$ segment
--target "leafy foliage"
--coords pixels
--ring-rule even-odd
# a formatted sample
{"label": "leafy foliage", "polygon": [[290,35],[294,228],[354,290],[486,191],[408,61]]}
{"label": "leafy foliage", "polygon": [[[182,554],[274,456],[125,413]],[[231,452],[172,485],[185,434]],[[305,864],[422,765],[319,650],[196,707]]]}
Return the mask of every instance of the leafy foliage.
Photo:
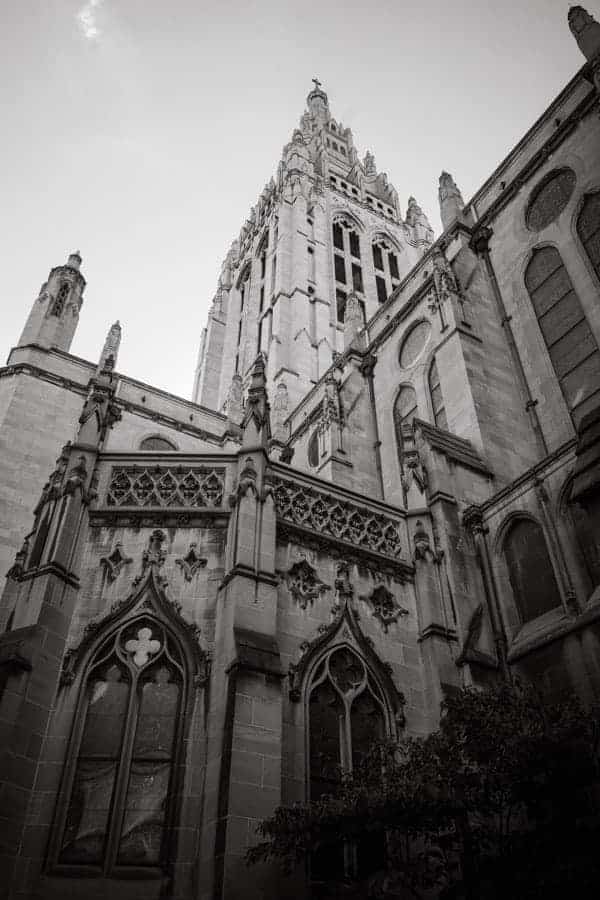
{"label": "leafy foliage", "polygon": [[[483,900],[544,897],[562,890],[576,891],[578,899],[597,895],[600,870],[598,847],[598,720],[594,714],[586,713],[575,698],[548,705],[533,690],[505,684],[486,691],[463,689],[444,700],[439,730],[425,737],[408,738],[397,744],[377,743],[353,774],[344,776],[337,795],[279,810],[260,825],[261,841],[248,852],[248,863],[275,858],[289,871],[321,854],[345,848],[345,872],[334,872],[324,895],[393,898],[461,898]],[[370,873],[360,861],[378,841],[385,844],[386,867]]]}

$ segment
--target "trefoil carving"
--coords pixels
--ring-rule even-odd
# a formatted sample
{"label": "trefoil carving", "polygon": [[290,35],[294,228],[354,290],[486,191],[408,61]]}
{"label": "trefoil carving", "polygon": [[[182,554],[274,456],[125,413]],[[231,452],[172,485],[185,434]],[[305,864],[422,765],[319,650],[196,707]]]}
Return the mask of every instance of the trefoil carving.
{"label": "trefoil carving", "polygon": [[361,597],[364,600],[371,606],[373,617],[379,620],[386,635],[390,625],[398,621],[399,617],[409,615],[409,610],[397,603],[393,593],[383,584],[379,584],[374,589],[370,595]]}

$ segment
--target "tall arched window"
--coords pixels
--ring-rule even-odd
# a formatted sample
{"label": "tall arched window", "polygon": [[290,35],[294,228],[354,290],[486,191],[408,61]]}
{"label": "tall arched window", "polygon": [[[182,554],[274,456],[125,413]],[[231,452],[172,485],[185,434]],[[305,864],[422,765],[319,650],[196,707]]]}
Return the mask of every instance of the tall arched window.
{"label": "tall arched window", "polygon": [[600,191],[585,197],[583,206],[577,219],[577,232],[595,271],[600,279]]}
{"label": "tall arched window", "polygon": [[376,288],[378,301],[383,304],[400,282],[397,250],[390,240],[382,235],[375,239],[372,246],[373,260],[375,271]]}
{"label": "tall arched window", "polygon": [[168,862],[168,834],[174,811],[174,776],[176,751],[181,743],[181,728],[185,681],[185,667],[178,645],[160,621],[149,615],[143,614],[125,624],[102,643],[87,667],[77,708],[70,755],[65,774],[67,805],[63,812],[58,865],[92,867],[105,875],[131,872],[133,867],[163,868]]}
{"label": "tall arched window", "polygon": [[562,604],[543,531],[539,524],[530,519],[518,519],[505,536],[503,548],[515,601],[523,624]]}
{"label": "tall arched window", "polygon": [[[372,744],[385,736],[386,727],[383,701],[381,694],[361,658],[348,647],[339,647],[331,650],[318,666],[309,690],[309,738],[310,800],[316,800],[327,794],[335,794],[339,787],[342,771],[350,772],[363,760]],[[315,853],[311,861],[311,873],[313,880],[321,880],[350,869],[360,876],[378,867],[384,850],[381,840],[360,841],[352,848],[339,848],[337,853],[328,848],[326,854]]]}
{"label": "tall arched window", "polygon": [[404,440],[404,429],[410,428],[414,419],[418,414],[416,393],[413,387],[409,385],[403,385],[399,391],[394,406],[394,423],[398,450],[400,461],[402,459]]}
{"label": "tall arched window", "polygon": [[65,282],[61,286],[54,302],[52,306],[50,314],[54,316],[60,317],[62,314],[66,300],[69,294],[70,288],[69,283]]}
{"label": "tall arched window", "polygon": [[585,414],[600,401],[600,354],[597,343],[591,331],[576,293],[558,251],[555,247],[546,246],[535,250],[525,273],[525,282],[556,375],[575,424],[579,423]]}
{"label": "tall arched window", "polygon": [[436,360],[434,359],[429,370],[428,381],[434,419],[435,425],[440,428],[446,430],[448,429],[448,425],[444,402]]}
{"label": "tall arched window", "polygon": [[342,324],[344,320],[345,306],[348,293],[353,291],[362,297],[364,290],[361,261],[359,233],[356,226],[351,220],[342,216],[337,216],[334,220],[332,228],[333,232],[334,272],[336,295],[337,321]]}

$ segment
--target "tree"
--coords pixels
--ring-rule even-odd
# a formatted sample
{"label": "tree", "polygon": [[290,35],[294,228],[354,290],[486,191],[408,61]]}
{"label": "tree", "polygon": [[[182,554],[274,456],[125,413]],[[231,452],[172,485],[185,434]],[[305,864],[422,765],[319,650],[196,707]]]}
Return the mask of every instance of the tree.
{"label": "tree", "polygon": [[[462,689],[444,700],[439,730],[427,736],[408,738],[396,744],[377,743],[352,775],[344,777],[336,795],[278,810],[258,827],[262,840],[248,852],[248,863],[275,858],[289,871],[325,853],[333,860],[345,848],[346,872],[332,872],[322,896],[384,897],[417,900],[436,897],[487,900],[545,897],[567,889],[579,899],[598,895],[600,856],[598,849],[598,718],[584,710],[575,697],[548,704],[533,689],[504,684],[485,691]],[[371,849],[385,845],[385,865],[371,872],[356,860],[378,858]]]}

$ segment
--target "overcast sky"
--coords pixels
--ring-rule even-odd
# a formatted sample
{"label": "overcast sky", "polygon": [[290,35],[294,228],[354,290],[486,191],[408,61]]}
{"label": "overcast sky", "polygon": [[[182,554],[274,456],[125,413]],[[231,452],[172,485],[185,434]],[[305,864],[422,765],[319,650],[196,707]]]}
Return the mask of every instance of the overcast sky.
{"label": "overcast sky", "polygon": [[[79,248],[88,285],[72,352],[96,361],[109,325],[119,317],[124,329],[118,369],[181,396],[190,397],[200,335],[224,255],[277,163],[303,110],[313,75],[321,79],[334,116],[352,129],[361,156],[368,147],[399,192],[403,212],[409,195],[414,194],[440,233],[436,186],[441,168],[451,171],[467,200],[584,62],[567,25],[568,4],[560,0],[346,0],[209,0],[0,0],[0,97],[3,133],[0,154],[1,363],[17,340],[30,307],[51,267],[65,262],[69,252]],[[600,20],[598,0],[586,8]]]}

